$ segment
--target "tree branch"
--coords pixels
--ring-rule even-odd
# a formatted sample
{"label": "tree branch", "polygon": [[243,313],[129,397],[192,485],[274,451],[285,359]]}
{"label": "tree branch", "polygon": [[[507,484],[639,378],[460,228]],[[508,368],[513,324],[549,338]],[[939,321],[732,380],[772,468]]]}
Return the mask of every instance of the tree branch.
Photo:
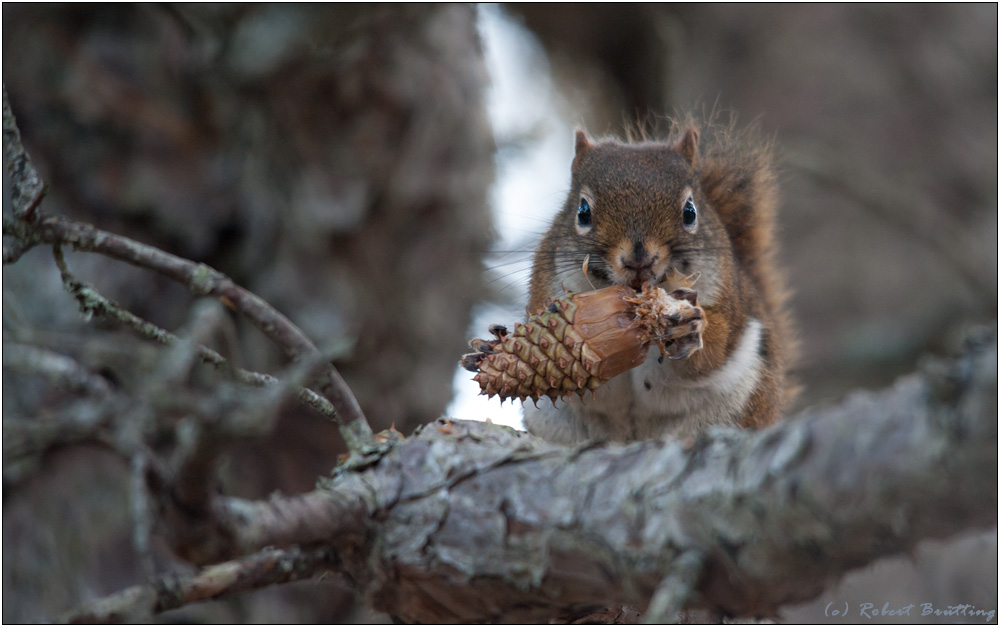
{"label": "tree branch", "polygon": [[678,609],[704,609],[735,616],[771,616],[781,605],[810,599],[839,577],[882,556],[908,551],[919,541],[997,524],[996,331],[974,341],[961,359],[933,363],[878,394],[856,394],[836,407],[811,411],[760,432],[718,429],[689,443],[645,441],[628,445],[590,444],[569,451],[503,427],[483,423],[440,421],[370,460],[366,468],[345,467],[321,490],[297,497],[272,499],[265,504],[220,500],[214,515],[234,541],[223,550],[234,551],[321,541],[339,555],[346,571],[374,607],[417,622],[534,622],[602,606],[628,604],[645,607],[654,599],[653,618]]}
{"label": "tree branch", "polygon": [[[139,336],[166,346],[172,346],[181,340],[176,335],[135,315],[98,292],[94,286],[79,280],[70,272],[60,246],[55,244],[53,251],[57,266],[59,268],[65,289],[77,300],[81,310],[86,315],[94,315],[122,325],[132,330]],[[216,351],[200,343],[195,347],[201,361],[225,372],[238,382],[255,387],[274,386],[281,382],[271,374],[255,372],[236,367]],[[327,399],[310,389],[303,387],[297,391],[299,400],[332,420],[337,421],[337,413],[333,406]]]}
{"label": "tree branch", "polygon": [[[25,253],[33,246],[19,240],[15,240],[9,244],[4,242],[2,252],[2,263],[5,265],[16,262]],[[4,227],[3,232],[4,236],[8,234],[8,227],[7,229],[8,220],[8,216],[3,216],[3,221]]]}
{"label": "tree branch", "polygon": [[[223,274],[204,264],[198,264],[124,237],[101,231],[90,225],[53,216],[43,217],[36,212],[46,188],[24,149],[4,84],[3,89],[3,130],[4,160],[10,176],[12,188],[13,217],[3,216],[3,234],[14,237],[14,244],[3,248],[3,264],[13,263],[32,247],[42,243],[55,245],[57,259],[66,282],[68,272],[59,247],[66,244],[79,251],[95,252],[152,270],[181,283],[196,295],[214,296],[245,316],[293,360],[319,355],[319,351],[308,337],[286,317],[256,295],[241,287]],[[336,419],[349,450],[358,451],[372,444],[372,431],[355,397],[335,367],[330,362],[325,369],[321,389],[336,413]],[[306,393],[303,400],[314,405],[316,399]],[[109,312],[116,313],[121,308],[109,308]]]}
{"label": "tree branch", "polygon": [[[196,295],[213,296],[244,315],[292,359],[318,355],[319,351],[308,337],[286,317],[256,295],[241,287],[223,274],[204,264],[195,263],[125,237],[101,231],[90,225],[54,216],[41,216],[36,211],[44,193],[44,185],[24,150],[4,85],[3,90],[3,116],[4,160],[11,177],[14,217],[3,216],[3,234],[16,240],[3,250],[3,264],[14,263],[31,247],[41,244],[52,244],[56,249],[56,258],[68,287],[75,279],[70,278],[59,246],[67,245],[78,251],[94,252],[154,271],[181,283]],[[346,383],[331,363],[326,366],[321,389],[335,412],[340,431],[350,451],[359,451],[372,444],[372,432],[360,407]],[[154,339],[165,342],[165,336],[157,329],[102,298],[94,306]],[[305,402],[321,408],[314,395],[305,392],[302,396]],[[78,290],[75,294],[85,308],[89,306],[86,294]]]}
{"label": "tree branch", "polygon": [[[257,296],[236,284],[226,276],[204,264],[195,263],[125,237],[102,231],[90,225],[55,216],[39,216],[34,224],[20,226],[19,239],[34,239],[41,243],[67,245],[78,251],[98,253],[155,271],[183,284],[195,295],[219,297],[222,301],[243,314],[260,330],[286,352],[293,360],[320,353],[308,337],[286,317]],[[326,369],[322,390],[336,410],[340,427],[350,450],[358,450],[371,442],[371,431],[357,401],[336,369],[330,364]]]}
{"label": "tree branch", "polygon": [[4,368],[28,374],[41,375],[71,389],[97,396],[107,395],[111,391],[107,380],[99,375],[92,373],[82,366],[74,359],[47,349],[13,342],[3,342],[2,364]]}
{"label": "tree branch", "polygon": [[205,565],[251,553],[267,546],[289,547],[298,544],[324,543],[330,546],[343,546],[347,552],[352,552],[351,547],[361,547],[373,539],[367,536],[366,522],[375,509],[375,498],[370,487],[360,483],[350,483],[335,491],[319,490],[296,496],[276,496],[264,501],[253,501],[232,497],[215,497],[208,512],[197,512],[180,507],[167,507],[160,511],[164,533],[176,553],[193,564]]}
{"label": "tree branch", "polygon": [[[34,218],[34,213],[44,196],[45,187],[22,144],[20,133],[10,106],[5,84],[2,88],[3,92],[2,115],[4,160],[11,180],[13,213],[19,219],[30,221]],[[6,247],[4,253],[4,263],[8,262],[8,255]],[[15,258],[24,253],[21,249]]]}
{"label": "tree branch", "polygon": [[250,557],[213,566],[191,577],[164,577],[150,584],[132,587],[94,602],[63,617],[62,622],[73,623],[104,623],[115,622],[138,623],[149,622],[152,615],[201,601],[224,598],[236,594],[280,583],[295,581],[310,577],[319,571],[336,570],[339,563],[335,555],[328,549],[303,550],[294,548],[289,550],[266,549]]}
{"label": "tree branch", "polygon": [[19,470],[35,456],[52,447],[90,441],[100,441],[106,443],[114,438],[102,436],[124,406],[114,394],[102,402],[89,398],[62,405],[57,411],[48,411],[29,417],[17,418],[4,416],[2,429],[4,482],[15,483],[22,474]]}

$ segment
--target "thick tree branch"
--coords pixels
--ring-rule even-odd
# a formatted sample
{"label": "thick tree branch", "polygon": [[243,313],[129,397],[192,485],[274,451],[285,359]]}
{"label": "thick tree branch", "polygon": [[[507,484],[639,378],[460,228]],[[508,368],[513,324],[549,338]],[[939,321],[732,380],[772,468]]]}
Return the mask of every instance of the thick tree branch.
{"label": "thick tree branch", "polygon": [[503,427],[473,422],[438,422],[373,459],[362,471],[345,468],[323,489],[299,497],[273,499],[265,504],[221,500],[215,516],[235,541],[223,549],[238,552],[269,545],[322,542],[342,558],[345,570],[374,607],[419,622],[537,621],[620,602],[645,607],[654,599],[653,613],[700,608],[740,616],[769,615],[785,604],[806,600],[843,575],[882,556],[909,550],[919,541],[997,524],[996,330],[977,340],[960,360],[932,363],[881,393],[855,395],[836,407],[811,411],[760,432],[718,429],[687,444],[648,441],[629,445],[593,444],[569,451]]}
{"label": "thick tree branch", "polygon": [[371,488],[361,483],[350,483],[335,491],[319,490],[298,496],[274,497],[265,501],[253,501],[231,497],[216,497],[209,512],[197,512],[179,507],[167,506],[160,511],[164,532],[177,554],[192,563],[205,565],[253,552],[268,546],[288,546],[299,544],[323,543],[343,547],[351,553],[351,547],[363,547],[369,542],[367,524],[369,517],[375,510],[375,498]]}

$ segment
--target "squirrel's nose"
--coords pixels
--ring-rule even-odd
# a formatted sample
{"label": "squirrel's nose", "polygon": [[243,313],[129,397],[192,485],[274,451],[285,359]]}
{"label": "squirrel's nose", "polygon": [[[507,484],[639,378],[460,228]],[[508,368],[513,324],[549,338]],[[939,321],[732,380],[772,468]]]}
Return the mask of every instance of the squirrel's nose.
{"label": "squirrel's nose", "polygon": [[633,245],[631,254],[627,256],[623,255],[620,260],[624,268],[631,271],[637,272],[651,268],[655,260],[649,253],[644,245],[641,241],[637,241]]}
{"label": "squirrel's nose", "polygon": [[634,245],[632,254],[628,256],[624,256],[620,259],[622,266],[629,275],[631,279],[630,283],[633,288],[637,290],[641,289],[642,283],[653,278],[653,273],[652,268],[656,259],[649,254],[643,244],[640,242]]}
{"label": "squirrel's nose", "polygon": [[636,269],[651,265],[652,262],[645,246],[641,241],[634,241],[632,248],[631,254],[627,256],[623,255],[621,258],[622,265],[628,269]]}

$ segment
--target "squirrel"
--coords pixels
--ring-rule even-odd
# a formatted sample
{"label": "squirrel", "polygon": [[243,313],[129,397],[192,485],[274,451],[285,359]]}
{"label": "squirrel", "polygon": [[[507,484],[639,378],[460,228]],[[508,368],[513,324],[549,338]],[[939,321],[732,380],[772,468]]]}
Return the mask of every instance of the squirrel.
{"label": "squirrel", "polygon": [[794,392],[785,373],[793,346],[785,306],[783,279],[774,263],[777,190],[770,145],[754,140],[751,133],[735,133],[731,127],[707,127],[704,135],[689,121],[665,141],[593,141],[584,130],[576,131],[571,190],[565,204],[536,248],[530,283],[529,313],[541,311],[553,298],[616,284],[641,289],[644,284],[657,284],[678,273],[692,277],[704,320],[691,330],[702,335],[703,348],[684,358],[665,360],[653,350],[644,363],[604,384],[591,399],[558,406],[544,398],[537,407],[525,406],[526,430],[552,442],[568,444],[591,440],[631,441],[669,436],[689,438],[711,424],[758,428],[776,420]]}

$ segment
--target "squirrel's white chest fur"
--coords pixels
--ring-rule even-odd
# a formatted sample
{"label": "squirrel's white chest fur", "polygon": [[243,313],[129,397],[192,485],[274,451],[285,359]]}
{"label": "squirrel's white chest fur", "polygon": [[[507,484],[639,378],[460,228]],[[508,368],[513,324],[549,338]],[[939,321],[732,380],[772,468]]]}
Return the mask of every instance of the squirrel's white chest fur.
{"label": "squirrel's white chest fur", "polygon": [[525,405],[525,424],[529,432],[554,442],[568,444],[592,439],[601,440],[628,441],[669,436],[682,437],[692,435],[709,425],[736,425],[761,376],[762,362],[759,351],[763,323],[751,318],[745,327],[737,346],[723,365],[707,376],[694,379],[684,378],[677,374],[671,361],[666,359],[659,363],[659,352],[653,347],[644,363],[598,388],[595,399],[561,401],[557,408],[547,399],[540,401],[537,407]]}

